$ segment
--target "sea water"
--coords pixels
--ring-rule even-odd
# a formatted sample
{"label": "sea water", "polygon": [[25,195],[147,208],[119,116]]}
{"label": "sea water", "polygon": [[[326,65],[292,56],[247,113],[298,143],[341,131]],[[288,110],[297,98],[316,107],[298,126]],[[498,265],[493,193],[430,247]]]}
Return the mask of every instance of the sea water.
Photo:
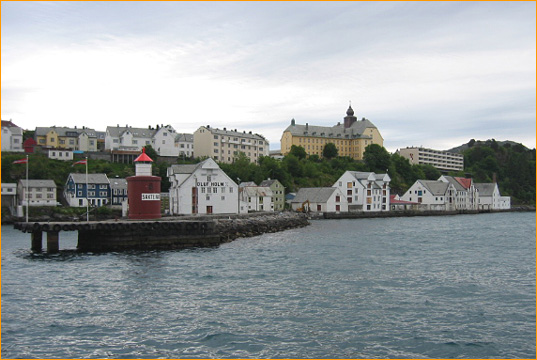
{"label": "sea water", "polygon": [[56,255],[31,255],[29,235],[2,225],[2,328],[2,358],[536,358],[535,213],[499,213],[492,214],[376,219],[316,220],[308,227],[237,240],[214,248],[168,251],[125,252],[100,254],[76,253],[76,232],[60,232],[60,249],[72,249]]}

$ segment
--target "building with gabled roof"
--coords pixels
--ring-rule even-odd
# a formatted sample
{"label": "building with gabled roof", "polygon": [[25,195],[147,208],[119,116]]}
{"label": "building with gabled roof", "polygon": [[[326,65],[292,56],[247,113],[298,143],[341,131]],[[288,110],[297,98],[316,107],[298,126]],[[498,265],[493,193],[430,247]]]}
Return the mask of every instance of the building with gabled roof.
{"label": "building with gabled roof", "polygon": [[290,125],[284,130],[281,139],[281,153],[286,156],[290,151],[293,145],[303,147],[308,155],[314,155],[323,156],[323,150],[326,144],[333,143],[338,150],[338,156],[348,156],[356,160],[362,160],[365,149],[368,145],[375,144],[383,146],[383,139],[378,129],[372,122],[365,118],[358,120],[350,104],[342,123],[338,122],[335,126],[330,127],[324,126],[317,126],[308,124],[302,125],[297,124],[293,118]]}
{"label": "building with gabled roof", "polygon": [[184,158],[189,158],[193,156],[194,152],[194,139],[193,134],[185,133],[177,133],[175,137],[175,146],[178,151],[178,156]]}
{"label": "building with gabled roof", "polygon": [[89,202],[89,206],[98,207],[109,204],[111,196],[110,186],[110,182],[106,174],[102,173],[95,174],[71,173],[68,177],[65,185],[63,194],[65,199],[71,207],[86,207]]}
{"label": "building with gabled roof", "polygon": [[134,128],[131,126],[120,127],[119,124],[116,126],[108,126],[106,129],[105,143],[104,150],[113,152],[118,151],[141,151],[146,145],[151,145],[159,156],[175,157],[179,155],[179,151],[175,144],[176,135],[176,131],[171,125],[161,126],[154,129],[150,127],[146,128]]}
{"label": "building with gabled roof", "polygon": [[346,197],[348,208],[350,212],[359,212],[361,211],[368,212],[389,211],[390,188],[389,184],[391,180],[388,174],[377,174],[370,172],[347,171],[334,183],[333,187],[339,188]]}
{"label": "building with gabled roof", "polygon": [[453,211],[457,210],[456,205],[456,187],[451,183],[438,180],[417,180],[400,199],[409,202],[417,202],[419,205],[419,210],[446,211]]}
{"label": "building with gabled roof", "polygon": [[175,215],[210,214],[237,214],[239,211],[239,187],[218,165],[213,159],[209,158],[197,164],[173,165],[167,169],[167,175],[170,182],[169,195],[169,200],[170,214]]}
{"label": "building with gabled roof", "polygon": [[475,187],[471,178],[454,177],[452,176],[443,175],[437,180],[452,183],[456,190],[456,199],[455,204],[457,210],[478,210],[478,198],[479,194]]}
{"label": "building with gabled roof", "polygon": [[2,133],[1,136],[1,151],[22,152],[24,151],[23,144],[23,129],[16,125],[10,120],[9,121],[1,120]]}
{"label": "building with gabled roof", "polygon": [[506,210],[510,209],[511,205],[510,196],[501,196],[497,183],[475,183],[475,186],[479,194],[478,203],[478,209],[487,211],[488,210]]}
{"label": "building with gabled roof", "polygon": [[296,211],[313,212],[334,212],[336,213],[349,211],[346,198],[339,188],[333,187],[321,187],[319,188],[300,188],[296,195],[291,201],[291,208]]}
{"label": "building with gabled roof", "polygon": [[245,203],[249,212],[270,212],[274,211],[273,194],[272,190],[268,187],[253,185],[255,186],[248,185],[239,187],[240,196],[240,200]]}
{"label": "building with gabled roof", "polygon": [[80,151],[97,151],[97,132],[93,129],[85,127],[79,128],[59,127],[53,126],[51,127],[36,127],[34,136],[38,146],[45,148],[49,148],[68,149]]}
{"label": "building with gabled roof", "polygon": [[[19,199],[19,205],[25,206],[28,199],[28,206],[58,206],[57,197],[57,187],[54,180],[30,179],[28,180],[22,179],[18,181],[17,188],[17,192]],[[29,192],[26,192],[27,188]]]}
{"label": "building with gabled roof", "polygon": [[283,211],[285,207],[285,187],[281,183],[281,182],[276,179],[270,179],[264,180],[260,183],[260,186],[269,187],[272,191],[273,195],[274,211]]}

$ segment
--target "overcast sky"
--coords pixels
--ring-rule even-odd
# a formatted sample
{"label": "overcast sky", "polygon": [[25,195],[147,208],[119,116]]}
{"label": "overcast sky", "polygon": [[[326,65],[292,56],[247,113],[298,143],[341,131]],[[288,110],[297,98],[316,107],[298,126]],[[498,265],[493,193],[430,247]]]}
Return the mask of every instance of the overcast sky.
{"label": "overcast sky", "polygon": [[100,131],[114,125],[140,127],[171,124],[178,132],[193,132],[201,125],[258,132],[268,138],[272,149],[279,149],[281,135],[293,117],[300,124],[332,126],[343,120],[350,100],[358,118],[366,117],[376,125],[385,140],[384,145],[391,153],[400,147],[421,146],[445,150],[469,141],[490,139],[518,141],[531,148],[535,148],[536,118],[536,2],[127,2],[3,2],[1,6],[1,117],[31,131],[38,126],[87,126]]}

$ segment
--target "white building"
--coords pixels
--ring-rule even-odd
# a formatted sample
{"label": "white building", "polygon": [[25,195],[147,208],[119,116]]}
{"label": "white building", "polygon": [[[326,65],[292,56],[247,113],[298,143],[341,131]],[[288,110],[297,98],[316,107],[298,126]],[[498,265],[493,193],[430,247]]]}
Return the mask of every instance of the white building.
{"label": "white building", "polygon": [[1,151],[23,152],[23,129],[19,127],[10,121],[6,121],[2,120],[1,123],[2,128],[1,141]]}
{"label": "white building", "polygon": [[250,132],[233,130],[212,128],[208,125],[199,128],[194,134],[194,157],[210,157],[217,161],[224,163],[232,163],[242,152],[249,158],[251,162],[257,163],[260,157],[269,155],[269,142],[261,135]]}
{"label": "white building", "polygon": [[158,127],[156,129],[150,128],[134,128],[130,126],[121,127],[118,125],[114,127],[112,126],[107,127],[105,139],[105,151],[141,151],[144,146],[151,145],[160,156],[164,156],[175,157],[179,155],[179,150],[176,146],[175,140],[177,134],[173,127],[169,125]]}
{"label": "white building", "polygon": [[170,181],[169,198],[170,214],[175,215],[206,214],[237,214],[239,209],[239,196],[238,185],[221,170],[217,163],[209,157],[204,161],[197,164],[179,165],[173,165],[168,168],[167,175]]}
{"label": "white building", "polygon": [[396,150],[400,156],[407,158],[411,164],[429,164],[440,170],[447,171],[462,171],[464,168],[464,158],[462,154],[430,149],[419,147],[406,147],[408,148]]}
{"label": "white building", "polygon": [[270,187],[258,186],[240,186],[240,196],[241,202],[245,202],[247,206],[249,212],[273,212],[274,210],[273,193]]}
{"label": "white building", "polygon": [[48,158],[53,159],[67,161],[72,161],[73,159],[73,150],[67,149],[48,149]]}
{"label": "white building", "polygon": [[[58,206],[57,197],[57,186],[53,180],[35,180],[29,179],[27,187],[27,180],[19,180],[17,187],[17,192],[19,195],[19,205],[26,206],[27,200],[29,206]],[[28,187],[28,193],[25,191]]]}
{"label": "white building", "polygon": [[453,184],[448,182],[429,180],[417,180],[400,199],[409,202],[417,202],[419,205],[418,210],[444,211],[456,211],[456,190]]}
{"label": "white building", "polygon": [[376,174],[372,172],[366,172],[346,171],[332,186],[337,188],[345,195],[348,205],[349,211],[354,212],[364,211],[367,212],[390,211],[389,203],[390,195],[390,189],[389,184],[391,180],[388,174]]}
{"label": "white building", "polygon": [[194,151],[194,139],[193,134],[183,133],[177,133],[175,139],[175,146],[177,149],[179,157],[188,158],[193,157]]}
{"label": "white building", "polygon": [[325,187],[321,188],[300,188],[293,200],[291,200],[291,208],[296,211],[315,212],[333,212],[337,213],[344,212],[348,212],[348,204],[346,198],[339,188],[335,187]]}
{"label": "white building", "polygon": [[1,183],[1,203],[2,207],[8,207],[13,214],[15,210],[17,205],[17,183]]}
{"label": "white building", "polygon": [[478,205],[479,210],[507,210],[511,208],[510,201],[510,196],[501,196],[497,183],[476,183],[475,186],[478,192],[479,192]]}
{"label": "white building", "polygon": [[455,203],[456,207],[456,210],[478,210],[478,198],[479,194],[475,187],[471,178],[454,177],[450,176],[443,175],[437,180],[451,183],[455,187],[456,191],[456,199]]}

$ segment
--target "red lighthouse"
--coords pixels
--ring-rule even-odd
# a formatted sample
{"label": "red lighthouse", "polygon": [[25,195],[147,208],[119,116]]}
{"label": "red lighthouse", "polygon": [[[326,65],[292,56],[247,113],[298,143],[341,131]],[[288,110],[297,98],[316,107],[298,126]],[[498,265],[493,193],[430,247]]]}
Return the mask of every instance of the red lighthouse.
{"label": "red lighthouse", "polygon": [[135,176],[127,177],[128,198],[129,210],[128,217],[131,219],[156,219],[161,217],[161,202],[160,198],[161,182],[161,177],[152,176],[152,164],[153,160],[146,154],[144,147],[142,154],[135,159]]}

